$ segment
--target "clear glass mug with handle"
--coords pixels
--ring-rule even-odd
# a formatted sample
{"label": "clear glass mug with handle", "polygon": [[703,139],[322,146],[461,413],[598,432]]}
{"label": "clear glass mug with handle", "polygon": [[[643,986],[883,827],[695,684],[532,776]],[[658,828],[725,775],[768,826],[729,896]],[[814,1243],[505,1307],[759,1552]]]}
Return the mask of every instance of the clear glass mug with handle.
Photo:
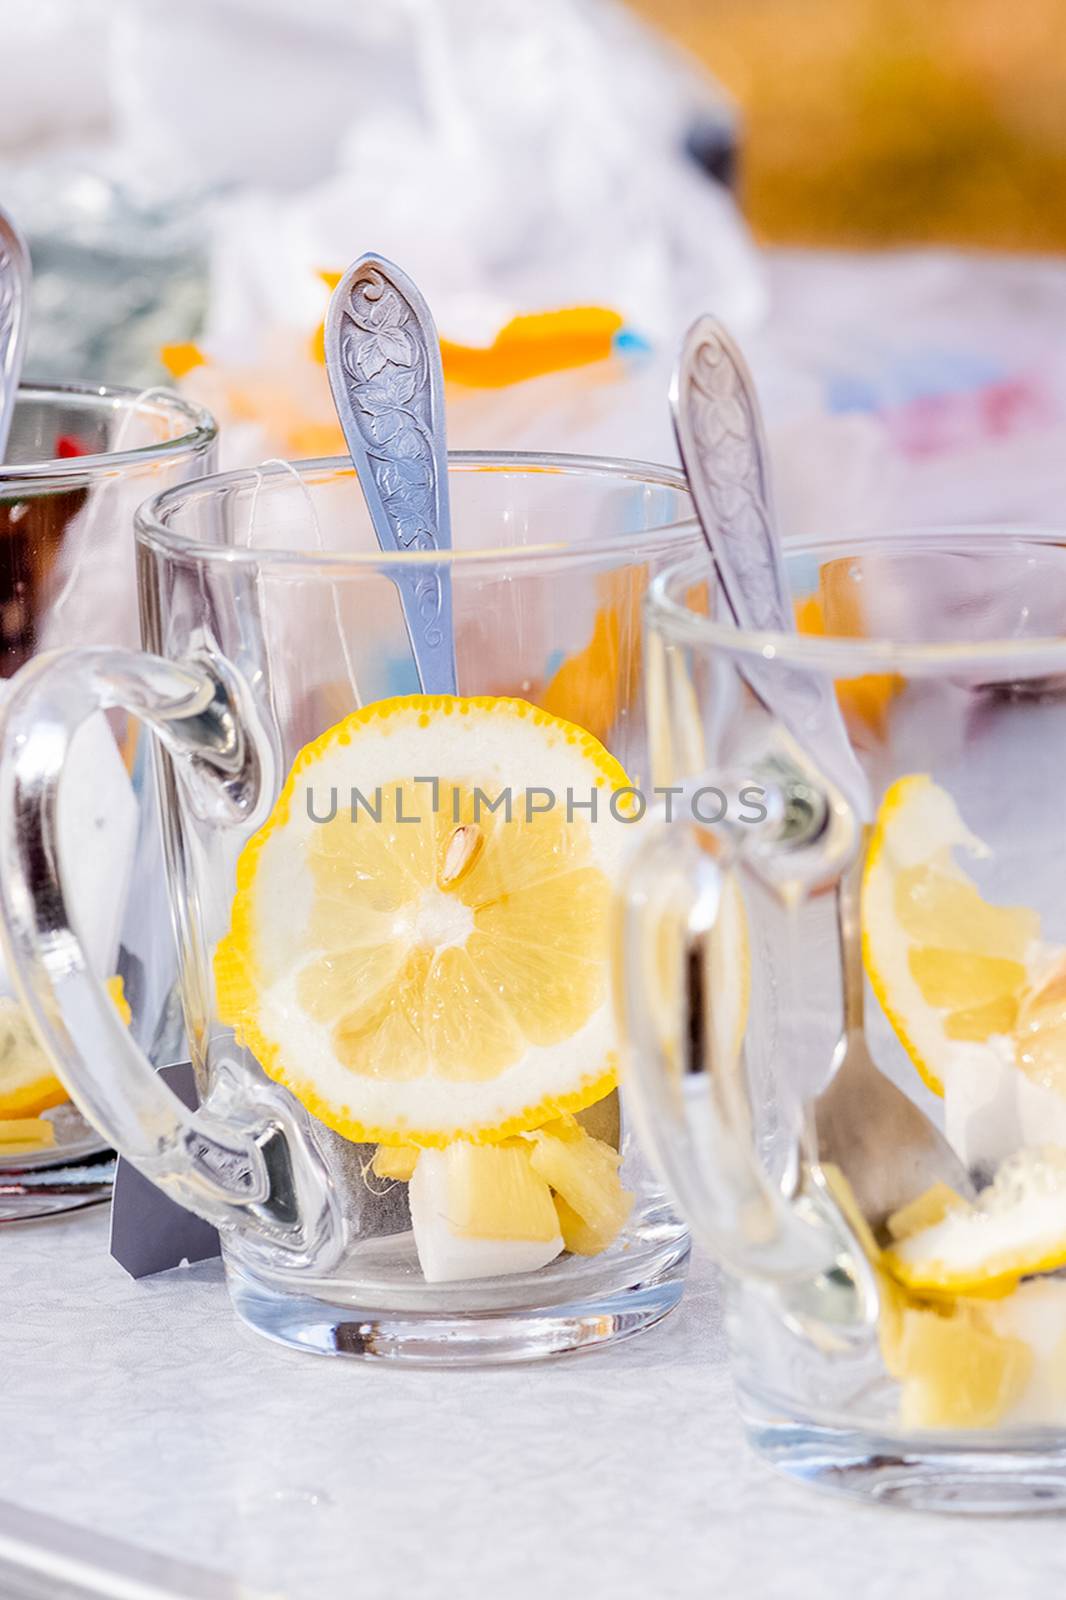
{"label": "clear glass mug with handle", "polygon": [[[788,1474],[872,1501],[980,1512],[1061,1508],[1066,1501],[1066,894],[1061,843],[1066,767],[1066,539],[991,529],[956,529],[808,544],[788,551],[799,633],[772,637],[735,628],[701,559],[660,575],[647,597],[647,701],[652,782],[674,787],[671,817],[646,834],[627,869],[618,987],[627,1047],[626,1103],[689,1223],[725,1267],[728,1334],[738,1400],[755,1449]],[[943,1129],[968,1172],[954,1187],[927,1185],[872,1233],[836,1163],[818,1164],[810,1105],[830,1079],[843,1016],[835,888],[859,840],[866,1041],[876,1064]],[[839,800],[798,724],[786,729],[771,711],[775,675],[830,677],[853,745],[870,782],[875,807],[870,831],[827,825]]]}
{"label": "clear glass mug with handle", "polygon": [[[597,1344],[653,1324],[680,1298],[688,1236],[628,1137],[614,1090],[617,1053],[608,977],[610,899],[644,767],[641,596],[654,572],[699,544],[682,478],[666,469],[568,458],[455,455],[449,471],[454,551],[381,555],[350,462],[280,463],[175,488],[141,508],[136,533],[144,652],[73,651],[28,666],[3,710],[3,913],[12,966],[60,1073],[89,1120],[150,1179],[220,1228],[230,1288],[239,1313],[265,1333],[308,1349],[420,1361],[516,1360]],[[133,1045],[80,942],[55,865],[56,794],[74,731],[86,716],[118,705],[157,735],[166,862],[184,1017],[202,1105],[186,1113]],[[402,599],[451,603],[459,697],[420,695]]]}
{"label": "clear glass mug with handle", "polygon": [[[0,689],[29,659],[63,645],[136,645],[138,632],[132,525],[135,509],[150,493],[213,470],[217,429],[208,412],[163,389],[135,390],[86,384],[22,385],[18,391],[8,446],[0,475]],[[157,830],[138,835],[136,796],[151,780],[133,728],[114,716],[93,718],[80,735],[66,783],[81,792],[81,805],[71,812],[66,845],[75,880],[70,890],[95,958],[138,999],[138,1036],[155,1052],[168,1030],[173,971],[155,969],[151,934],[161,907],[151,896],[158,856]],[[0,1222],[73,1209],[108,1198],[113,1161],[99,1135],[78,1113],[33,1036],[6,971],[0,973]],[[146,892],[126,905],[125,887],[133,873]]]}

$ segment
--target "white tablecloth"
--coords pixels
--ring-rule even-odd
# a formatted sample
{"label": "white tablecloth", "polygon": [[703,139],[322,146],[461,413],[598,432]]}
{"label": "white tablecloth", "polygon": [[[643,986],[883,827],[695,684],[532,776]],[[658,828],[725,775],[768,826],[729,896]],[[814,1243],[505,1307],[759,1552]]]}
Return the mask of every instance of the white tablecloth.
{"label": "white tablecloth", "polygon": [[827,1594],[887,1600],[1053,1593],[1066,1570],[1061,1521],[948,1519],[859,1506],[792,1485],[762,1465],[746,1448],[732,1401],[713,1270],[697,1259],[683,1306],[661,1328],[607,1352],[511,1370],[413,1371],[294,1353],[245,1330],[231,1313],[218,1261],[134,1283],[107,1257],[105,1208],[62,1220],[5,1227],[0,1238],[0,1498],[79,1526],[88,1537],[114,1537],[178,1564],[167,1568],[130,1553],[130,1568],[196,1600],[216,1589],[187,1563],[229,1578],[217,1593],[370,1600],[535,1600],[753,1596],[763,1600],[823,1600]]}

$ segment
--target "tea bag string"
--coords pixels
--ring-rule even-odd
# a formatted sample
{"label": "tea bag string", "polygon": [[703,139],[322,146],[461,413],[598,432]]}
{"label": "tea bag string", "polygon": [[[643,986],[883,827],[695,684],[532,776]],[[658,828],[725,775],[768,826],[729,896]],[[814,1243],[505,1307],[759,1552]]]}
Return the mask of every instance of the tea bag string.
{"label": "tea bag string", "polygon": [[[116,468],[100,482],[94,494],[91,490],[83,521],[77,532],[77,549],[66,577],[50,608],[50,618],[53,626],[61,623],[64,608],[69,601],[81,579],[84,566],[94,549],[92,536],[97,526],[108,491],[118,487],[123,481],[122,475]],[[114,440],[110,443],[107,454],[118,454],[125,450],[130,429],[135,419],[141,416],[144,403],[156,400],[172,401],[174,393],[163,386],[154,385],[139,391],[121,418]]]}
{"label": "tea bag string", "polygon": [[[320,523],[311,493],[304,479],[291,462],[282,458],[269,458],[254,469],[256,476],[249,512],[248,527],[248,543],[252,544],[260,493],[266,478],[265,468],[280,468],[294,479],[302,493],[309,513],[315,548],[324,552],[325,548]],[[363,701],[359,688],[342,619],[337,588],[334,583],[331,587],[331,602],[338,638],[355,709],[362,709]],[[263,594],[260,586],[260,604],[263,611]],[[262,577],[261,573],[256,586],[261,585]]]}

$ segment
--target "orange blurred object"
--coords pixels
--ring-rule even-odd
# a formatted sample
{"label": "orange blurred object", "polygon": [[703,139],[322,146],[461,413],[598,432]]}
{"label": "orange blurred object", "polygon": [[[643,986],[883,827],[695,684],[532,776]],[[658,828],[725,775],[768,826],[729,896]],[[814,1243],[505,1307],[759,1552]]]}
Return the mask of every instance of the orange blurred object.
{"label": "orange blurred object", "polygon": [[199,347],[193,342],[164,345],[160,351],[160,358],[171,377],[179,380],[198,367],[204,365],[207,359]]}
{"label": "orange blurred object", "polygon": [[582,307],[516,316],[502,328],[491,345],[484,347],[467,346],[444,339],[440,340],[445,377],[450,382],[481,388],[501,387],[541,375],[587,365],[606,358],[611,354],[613,339],[623,326],[621,315],[600,307]]}
{"label": "orange blurred object", "polygon": [[[821,591],[795,603],[797,631],[806,635],[860,638],[866,634],[857,598],[844,593],[834,581],[831,562],[821,575]],[[903,679],[895,674],[866,674],[853,678],[836,680],[835,687],[841,710],[854,732],[857,725],[878,738],[883,734],[888,705],[903,686]]]}
{"label": "orange blurred object", "polygon": [[[516,316],[503,326],[489,346],[469,346],[441,338],[442,361],[446,380],[470,387],[502,387],[541,375],[586,365],[609,357],[615,335],[623,328],[623,318],[616,312],[592,305]],[[323,365],[325,361],[323,321],[312,336],[311,353],[314,360]],[[319,276],[332,293],[342,274],[322,269]]]}
{"label": "orange blurred object", "polygon": [[553,715],[571,721],[606,743],[620,703],[631,700],[641,665],[638,646],[639,611],[647,579],[644,568],[611,575],[606,583],[606,603],[596,613],[591,638],[584,648],[563,660],[541,694],[535,696],[537,703]]}

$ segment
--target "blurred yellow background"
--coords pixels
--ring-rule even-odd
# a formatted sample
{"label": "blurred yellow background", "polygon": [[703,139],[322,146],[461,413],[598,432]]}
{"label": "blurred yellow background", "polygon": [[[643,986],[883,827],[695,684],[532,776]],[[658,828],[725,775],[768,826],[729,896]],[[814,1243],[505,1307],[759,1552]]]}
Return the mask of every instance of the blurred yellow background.
{"label": "blurred yellow background", "polygon": [[902,242],[946,242],[1023,250],[1066,249],[1066,0],[631,0],[634,9],[700,57],[738,101],[745,123],[740,193],[757,235],[768,241],[862,246]]}

